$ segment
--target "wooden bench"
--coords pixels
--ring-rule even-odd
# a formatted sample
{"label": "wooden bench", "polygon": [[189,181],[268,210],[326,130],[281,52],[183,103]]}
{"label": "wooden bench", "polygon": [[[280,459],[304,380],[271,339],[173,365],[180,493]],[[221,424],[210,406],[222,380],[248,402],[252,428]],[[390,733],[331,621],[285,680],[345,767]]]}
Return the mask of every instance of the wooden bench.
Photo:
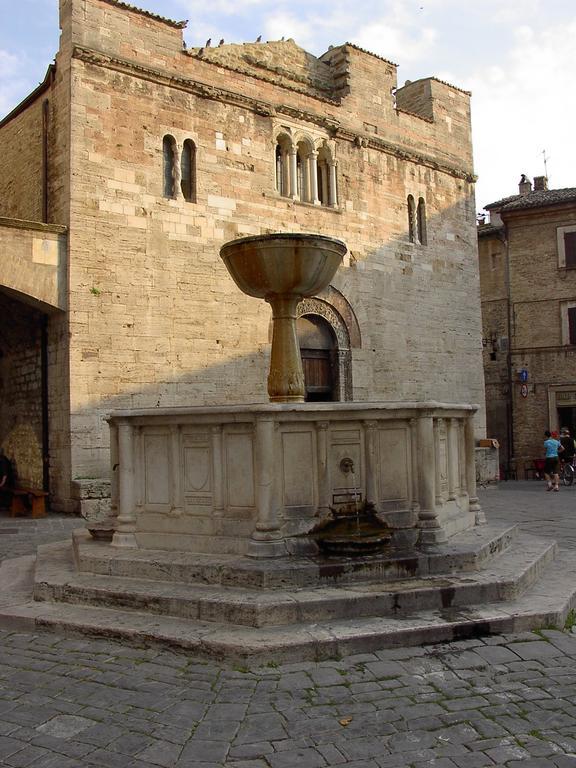
{"label": "wooden bench", "polygon": [[12,517],[24,514],[26,516],[31,510],[32,518],[37,518],[46,516],[46,498],[49,494],[43,490],[24,488],[11,488],[12,497],[10,515]]}

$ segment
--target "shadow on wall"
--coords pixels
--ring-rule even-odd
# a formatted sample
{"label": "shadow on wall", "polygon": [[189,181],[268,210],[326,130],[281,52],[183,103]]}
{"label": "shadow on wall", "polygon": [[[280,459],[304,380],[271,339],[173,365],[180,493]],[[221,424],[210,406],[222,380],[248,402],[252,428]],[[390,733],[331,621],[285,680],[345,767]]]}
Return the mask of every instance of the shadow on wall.
{"label": "shadow on wall", "polygon": [[[469,312],[470,285],[478,293],[474,195],[427,222],[427,243],[409,242],[407,236],[392,238],[371,250],[362,261],[351,254],[351,266],[340,270],[326,294],[327,303],[337,304],[336,297],[343,296],[359,326],[355,331],[342,306],[339,313],[351,336],[361,337],[362,346],[350,345],[354,401],[388,400],[435,400],[452,403],[473,400],[482,406],[477,425],[482,432],[484,398],[481,359],[481,322],[478,302],[477,318]],[[100,478],[108,475],[109,439],[106,418],[112,410],[184,406],[259,403],[267,402],[266,379],[269,365],[270,309],[263,301],[243,297],[234,286],[230,295],[222,294],[219,338],[200,335],[205,328],[196,316],[179,348],[188,348],[190,355],[174,351],[173,339],[158,337],[148,338],[150,349],[143,355],[148,364],[132,360],[139,328],[133,326],[125,336],[111,334],[113,349],[92,349],[85,370],[79,365],[74,378],[79,383],[96,382],[90,402],[73,410],[71,418],[71,448],[72,478]],[[454,220],[470,222],[465,232],[454,231]],[[184,360],[195,360],[197,367],[182,371]],[[222,270],[222,280],[230,280],[215,251],[214,258]],[[257,350],[246,355],[246,338]],[[231,341],[228,327],[232,318],[236,327]],[[109,363],[116,356],[120,361],[124,351],[127,362]],[[121,394],[102,396],[97,391],[120,392]],[[198,360],[204,357],[206,363],[198,368]]]}

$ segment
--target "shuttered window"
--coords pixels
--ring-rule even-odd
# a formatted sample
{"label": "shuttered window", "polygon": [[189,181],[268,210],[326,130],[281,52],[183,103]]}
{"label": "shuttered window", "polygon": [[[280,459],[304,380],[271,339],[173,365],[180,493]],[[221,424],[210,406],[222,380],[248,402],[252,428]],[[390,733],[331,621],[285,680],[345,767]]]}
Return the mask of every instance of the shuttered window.
{"label": "shuttered window", "polygon": [[568,317],[569,339],[569,344],[576,345],[576,307],[568,307]]}
{"label": "shuttered window", "polygon": [[576,232],[564,232],[565,264],[566,268],[576,268]]}

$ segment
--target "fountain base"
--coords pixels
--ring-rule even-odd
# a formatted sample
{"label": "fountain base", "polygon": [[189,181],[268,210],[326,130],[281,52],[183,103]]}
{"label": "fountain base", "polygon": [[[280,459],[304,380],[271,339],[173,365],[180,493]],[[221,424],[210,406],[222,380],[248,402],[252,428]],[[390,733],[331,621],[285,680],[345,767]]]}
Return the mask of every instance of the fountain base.
{"label": "fountain base", "polygon": [[389,526],[378,518],[373,504],[363,502],[361,506],[354,504],[346,505],[338,509],[331,509],[331,517],[322,523],[311,535],[316,542],[321,553],[328,556],[360,556],[385,552],[390,546],[393,533]]}

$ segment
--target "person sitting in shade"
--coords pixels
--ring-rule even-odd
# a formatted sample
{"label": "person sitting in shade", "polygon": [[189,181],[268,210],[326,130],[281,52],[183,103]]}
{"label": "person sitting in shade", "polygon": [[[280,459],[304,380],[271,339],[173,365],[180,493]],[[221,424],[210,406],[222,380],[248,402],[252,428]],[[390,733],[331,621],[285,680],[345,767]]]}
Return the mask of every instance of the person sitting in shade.
{"label": "person sitting in shade", "polygon": [[4,454],[4,450],[0,446],[0,508],[5,507],[9,507],[11,502],[13,481],[13,471],[11,462],[8,457]]}

